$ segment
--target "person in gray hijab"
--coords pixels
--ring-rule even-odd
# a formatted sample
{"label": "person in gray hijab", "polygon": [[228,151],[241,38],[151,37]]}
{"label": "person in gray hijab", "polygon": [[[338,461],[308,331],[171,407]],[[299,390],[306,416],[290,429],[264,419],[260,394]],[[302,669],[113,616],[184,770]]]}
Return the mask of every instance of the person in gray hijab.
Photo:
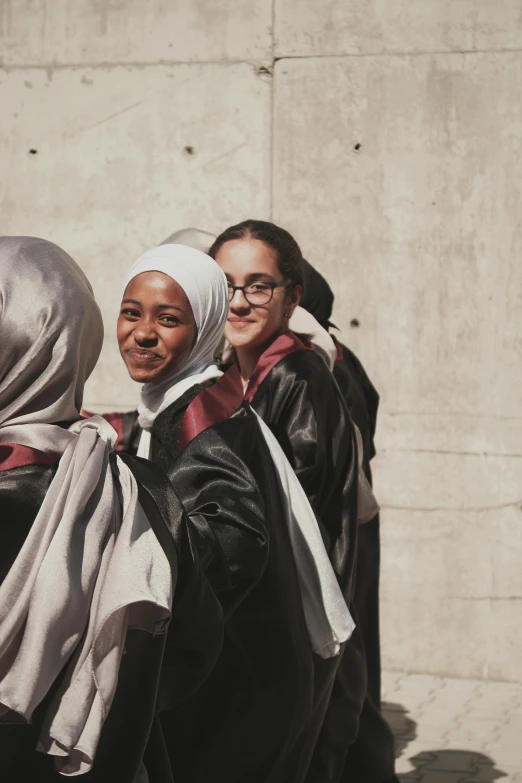
{"label": "person in gray hijab", "polygon": [[207,253],[217,236],[201,229],[191,228],[186,228],[176,231],[159,244],[181,244],[201,251]]}
{"label": "person in gray hijab", "polygon": [[[187,583],[196,582],[197,564],[190,556],[188,520],[166,477],[156,468],[114,455],[116,432],[101,416],[83,420],[79,414],[85,382],[98,360],[103,338],[102,319],[87,278],[66,252],[48,241],[29,237],[0,237],[0,584],[0,780],[58,781],[69,775],[82,775],[85,781],[135,783],[144,766],[149,736],[154,727],[160,674],[168,663],[179,681],[195,680],[181,662],[204,654],[206,669],[212,668],[220,649],[222,630],[220,610],[210,593],[203,599],[204,581],[189,590]],[[200,630],[193,634],[194,617],[205,625],[206,640],[192,644]],[[161,770],[155,757],[158,783],[171,781],[169,764]],[[172,702],[182,699],[184,687],[168,691]],[[168,623],[175,623],[175,633],[166,647]]]}

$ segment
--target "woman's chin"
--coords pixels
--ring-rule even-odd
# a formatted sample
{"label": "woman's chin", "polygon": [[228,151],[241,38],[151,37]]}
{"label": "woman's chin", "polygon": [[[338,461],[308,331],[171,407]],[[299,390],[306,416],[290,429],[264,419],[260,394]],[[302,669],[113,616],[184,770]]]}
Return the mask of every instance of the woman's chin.
{"label": "woman's chin", "polygon": [[235,348],[245,348],[251,346],[255,346],[259,341],[261,335],[250,329],[239,329],[228,326],[225,330],[225,337],[230,344]]}
{"label": "woman's chin", "polygon": [[161,373],[161,368],[154,368],[137,366],[126,363],[126,367],[129,375],[132,380],[138,383],[148,383],[156,380],[157,376]]}
{"label": "woman's chin", "polygon": [[147,383],[154,380],[154,374],[153,372],[138,368],[133,370],[129,369],[129,374],[132,380],[139,383]]}

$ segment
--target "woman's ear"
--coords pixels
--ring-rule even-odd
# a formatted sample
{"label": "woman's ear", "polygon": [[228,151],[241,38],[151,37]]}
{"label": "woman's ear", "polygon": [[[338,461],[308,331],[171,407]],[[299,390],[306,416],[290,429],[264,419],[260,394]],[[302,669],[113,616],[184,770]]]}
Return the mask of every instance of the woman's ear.
{"label": "woman's ear", "polygon": [[299,304],[300,300],[302,296],[303,290],[302,286],[297,285],[286,291],[285,302],[285,309],[284,316],[288,321],[292,316],[294,311]]}
{"label": "woman's ear", "polygon": [[298,306],[300,301],[303,294],[303,286],[297,285],[291,288],[287,293],[287,301],[288,309],[294,310]]}

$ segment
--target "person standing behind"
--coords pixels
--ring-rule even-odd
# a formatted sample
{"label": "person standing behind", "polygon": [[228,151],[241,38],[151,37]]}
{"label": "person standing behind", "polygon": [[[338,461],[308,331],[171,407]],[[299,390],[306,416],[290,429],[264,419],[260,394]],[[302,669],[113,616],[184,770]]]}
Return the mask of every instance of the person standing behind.
{"label": "person standing behind", "polygon": [[[381,680],[379,614],[380,535],[379,530],[379,514],[359,528],[358,547],[358,569],[355,588],[355,602],[365,644],[368,672],[368,691],[375,705],[380,707],[381,697]],[[361,433],[363,444],[363,469],[371,485],[372,479],[370,462],[375,454],[374,440],[379,396],[360,361],[350,349],[340,343],[334,336],[334,340],[337,347],[337,359],[333,369],[333,373],[353,418]],[[324,277],[307,261],[303,259],[304,293],[300,303],[327,330],[332,327],[331,320],[334,299],[334,295]]]}
{"label": "person standing behind", "polygon": [[[336,382],[308,341],[292,332],[288,326],[301,297],[303,284],[301,251],[293,237],[283,229],[265,221],[249,220],[224,230],[209,251],[226,274],[229,286],[230,309],[225,336],[234,349],[247,400],[273,431],[298,477],[316,514],[330,558],[348,605],[352,608],[357,544],[357,453],[355,433],[349,412]],[[317,738],[307,776],[307,783],[338,783],[346,775],[347,779],[377,783],[394,780],[393,736],[378,710],[367,704],[367,678],[364,644],[357,627],[352,637],[345,645],[340,666],[327,687],[318,679],[315,686],[324,688],[324,699],[316,715]],[[372,743],[358,742],[362,729],[368,727]],[[357,745],[358,755],[348,755]]]}

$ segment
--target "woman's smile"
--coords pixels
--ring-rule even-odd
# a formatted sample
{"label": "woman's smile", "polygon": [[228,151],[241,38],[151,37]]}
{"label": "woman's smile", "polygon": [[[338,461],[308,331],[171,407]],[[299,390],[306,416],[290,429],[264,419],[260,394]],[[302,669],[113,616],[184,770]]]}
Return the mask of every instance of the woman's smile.
{"label": "woman's smile", "polygon": [[227,323],[234,329],[242,329],[247,328],[251,324],[255,322],[255,319],[251,318],[241,317],[230,315],[227,320]]}
{"label": "woman's smile", "polygon": [[126,352],[135,364],[145,365],[161,361],[165,358],[158,354],[146,349],[136,347],[128,349]]}

